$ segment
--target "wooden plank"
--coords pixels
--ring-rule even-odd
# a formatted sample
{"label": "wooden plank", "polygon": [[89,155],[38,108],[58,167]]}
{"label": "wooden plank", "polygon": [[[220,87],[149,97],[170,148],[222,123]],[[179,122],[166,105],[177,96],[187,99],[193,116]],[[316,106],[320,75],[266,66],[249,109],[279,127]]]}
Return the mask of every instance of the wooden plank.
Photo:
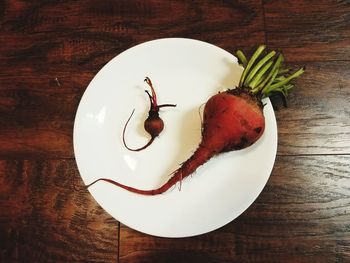
{"label": "wooden plank", "polygon": [[267,185],[262,193],[250,208],[235,220],[222,228],[210,233],[190,238],[174,239],[153,237],[140,233],[122,225],[120,231],[120,263],[137,262],[299,262],[347,262],[350,258],[350,238],[349,234],[350,208],[350,155],[339,156],[278,157],[272,174]]}
{"label": "wooden plank", "polygon": [[2,40],[6,45],[0,45],[0,62],[7,66],[0,73],[6,76],[10,75],[15,79],[24,74],[38,76],[43,73],[55,77],[65,73],[74,72],[79,80],[78,72],[96,72],[100,67],[120,52],[134,45],[153,39],[168,37],[189,37],[210,42],[231,51],[238,47],[255,45],[265,41],[265,36],[263,30],[263,15],[261,3],[257,0],[228,2],[220,1],[203,1],[199,4],[183,1],[168,1],[161,4],[156,0],[146,1],[105,1],[89,0],[91,1],[59,2],[33,2],[7,1],[2,16]]}
{"label": "wooden plank", "polygon": [[306,65],[306,71],[300,78],[296,80],[296,87],[294,91],[288,99],[290,107],[286,108],[279,106],[276,115],[278,126],[278,154],[284,155],[307,154],[350,154],[350,113],[349,109],[350,101],[350,62],[339,61],[337,62],[311,62],[291,66],[296,68]]}
{"label": "wooden plank", "polygon": [[192,37],[207,41],[229,49],[238,46],[247,46],[264,41],[262,9],[260,2],[256,0],[244,1],[237,1],[233,3],[203,1],[199,4],[187,2],[165,2],[160,5],[158,1],[154,0],[145,2],[141,1],[91,1],[59,2],[33,2],[7,1],[4,5],[2,15],[2,39],[7,44],[0,47],[1,60],[12,66],[16,65],[17,76],[31,71],[47,71],[52,69],[69,67],[83,71],[89,69],[95,70],[97,65],[103,64],[115,55],[133,45],[152,39],[166,37]]}
{"label": "wooden plank", "polygon": [[42,89],[38,90],[15,89],[13,90],[0,90],[0,156],[4,158],[13,157],[17,158],[24,157],[36,157],[51,158],[56,156],[63,157],[73,157],[73,149],[72,134],[75,115],[82,93],[75,90],[71,90],[57,88],[48,92]]}
{"label": "wooden plank", "polygon": [[117,262],[118,256],[118,222],[113,219],[98,206],[86,189],[78,173],[74,160],[48,160],[44,161],[38,160],[1,160],[0,166],[0,262],[92,262]]}
{"label": "wooden plank", "polygon": [[282,49],[288,61],[319,61],[350,60],[350,6],[349,1],[330,1],[326,0],[316,1],[294,1],[290,0],[286,1],[269,0],[264,2],[265,20],[266,28],[267,42],[270,47]]}

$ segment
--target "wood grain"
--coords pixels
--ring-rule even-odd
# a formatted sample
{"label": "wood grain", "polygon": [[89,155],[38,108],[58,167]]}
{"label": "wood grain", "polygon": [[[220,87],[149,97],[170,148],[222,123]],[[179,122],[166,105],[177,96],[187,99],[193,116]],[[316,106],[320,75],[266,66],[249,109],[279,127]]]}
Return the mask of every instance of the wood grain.
{"label": "wood grain", "polygon": [[[238,27],[240,25],[234,24],[240,19],[243,25],[252,26],[252,21],[258,18],[262,19],[261,8],[261,3],[255,0],[243,1],[233,1],[229,2],[208,0],[204,1],[183,1],[163,2],[156,0],[151,0],[146,2],[138,0],[126,1],[113,1],[109,0],[102,2],[94,0],[84,1],[48,1],[34,2],[12,1],[4,1],[2,14],[3,22],[7,29],[15,29],[24,31],[29,30],[33,32],[44,31],[50,32],[55,30],[66,31],[75,25],[79,28],[82,27],[100,32],[111,31],[118,29],[116,25],[130,23],[130,29],[158,30],[162,29],[178,31],[179,29],[187,32],[196,31],[200,31],[197,27],[200,23],[205,23],[212,26],[205,29],[209,32],[215,27],[224,26],[224,30],[233,31],[231,25]],[[186,23],[187,29],[176,21]],[[51,28],[53,24],[56,24],[55,28]],[[77,17],[82,19],[77,21]]]}
{"label": "wood grain", "polygon": [[349,1],[331,1],[327,0],[315,1],[307,1],[303,0],[297,1],[290,0],[286,1],[266,0],[264,4],[267,43],[270,47],[282,49],[288,61],[327,61],[350,60],[350,5]]}
{"label": "wood grain", "polygon": [[31,90],[24,89],[4,90],[0,90],[0,157],[7,158],[11,157],[20,158],[31,157],[44,158],[57,156],[64,157],[73,157],[73,144],[72,140],[73,128],[73,124],[76,110],[81,97],[81,93],[74,90],[62,89],[58,88],[47,91],[40,89]]}
{"label": "wood grain", "polygon": [[350,159],[349,155],[340,156],[278,157],[273,172],[267,185],[261,194],[251,207],[238,218],[224,227],[213,232],[196,237],[181,239],[172,239],[152,237],[132,230],[122,224],[120,235],[120,263],[135,262],[139,263],[154,262],[347,262],[350,258]]}
{"label": "wood grain", "polygon": [[[241,46],[249,46],[264,41],[262,8],[259,1],[236,1],[232,2],[220,1],[177,1],[161,2],[154,0],[145,2],[139,0],[125,1],[91,1],[56,1],[36,2],[6,1],[1,19],[2,40],[8,44],[0,46],[1,61],[11,66],[16,66],[17,76],[28,72],[33,74],[52,72],[54,77],[62,71],[78,73],[82,72],[95,71],[117,54],[134,45],[148,40],[165,37],[189,37],[207,41],[231,50]],[[11,69],[9,74],[14,73]]]}
{"label": "wood grain", "polygon": [[118,223],[99,207],[85,188],[77,171],[74,160],[53,160],[47,161],[35,160],[2,160],[0,166],[0,262],[93,262],[112,261],[116,262],[118,258]]}

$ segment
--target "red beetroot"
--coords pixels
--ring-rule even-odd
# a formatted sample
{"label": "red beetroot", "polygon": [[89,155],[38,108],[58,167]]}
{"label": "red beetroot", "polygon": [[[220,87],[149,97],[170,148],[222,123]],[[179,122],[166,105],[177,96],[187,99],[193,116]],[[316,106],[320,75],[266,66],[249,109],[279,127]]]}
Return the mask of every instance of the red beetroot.
{"label": "red beetroot", "polygon": [[176,170],[168,181],[157,189],[147,190],[139,189],[124,185],[107,178],[100,178],[88,185],[88,187],[99,181],[105,181],[132,192],[145,195],[155,195],[163,193],[176,184],[194,172],[198,167],[202,165],[212,157],[221,153],[245,148],[253,144],[260,138],[264,131],[265,127],[265,121],[263,113],[263,106],[261,98],[280,93],[284,98],[294,86],[288,82],[303,73],[303,68],[290,75],[284,75],[287,71],[281,68],[281,63],[283,59],[282,55],[272,51],[259,60],[259,58],[266,46],[259,46],[248,62],[242,51],[238,51],[237,55],[245,69],[242,74],[238,87],[212,96],[205,104],[202,128],[202,139],[197,149],[190,158],[183,163],[180,168]]}
{"label": "red beetroot", "polygon": [[150,108],[149,113],[147,118],[144,122],[144,129],[151,135],[151,139],[144,146],[134,149],[129,147],[126,143],[125,138],[125,134],[126,128],[135,110],[133,110],[130,116],[124,126],[122,135],[123,143],[126,148],[131,151],[140,151],[146,148],[151,145],[156,137],[161,133],[164,128],[164,124],[163,120],[159,116],[159,109],[163,107],[175,107],[175,104],[166,104],[158,105],[156,92],[150,79],[147,76],[144,81],[150,86],[152,95],[146,90],[145,91],[149,97],[150,101]]}

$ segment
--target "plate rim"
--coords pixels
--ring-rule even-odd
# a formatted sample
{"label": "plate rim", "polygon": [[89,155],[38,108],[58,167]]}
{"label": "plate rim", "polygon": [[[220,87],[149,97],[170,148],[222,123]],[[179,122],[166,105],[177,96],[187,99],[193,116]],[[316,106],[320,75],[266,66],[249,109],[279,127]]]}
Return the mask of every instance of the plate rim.
{"label": "plate rim", "polygon": [[[89,87],[96,77],[111,61],[115,60],[120,56],[133,49],[138,47],[156,42],[163,41],[181,40],[182,41],[191,41],[196,42],[200,44],[204,44],[213,48],[221,50],[237,59],[235,55],[222,48],[210,43],[200,40],[191,38],[175,37],[171,37],[167,38],[160,38],[147,41],[139,43],[124,50],[116,55],[112,58],[100,68],[98,70],[86,87],[81,97],[76,110],[73,127],[73,147],[74,157],[78,170],[80,177],[83,181],[85,186],[87,185],[82,174],[82,164],[77,154],[77,139],[78,133],[77,128],[77,124],[79,121],[79,110],[85,101]],[[198,234],[182,235],[176,235],[172,236],[168,235],[162,235],[151,233],[133,226],[117,218],[108,212],[95,198],[95,197],[89,188],[88,190],[89,192],[99,206],[107,213],[113,218],[117,221],[130,228],[142,233],[149,235],[158,237],[171,238],[181,238],[197,236],[212,232],[219,229],[232,222],[242,215],[256,200],[258,198],[265,187],[271,175],[276,159],[277,155],[278,141],[278,129],[277,122],[274,110],[272,109],[271,113],[274,120],[273,122],[274,128],[274,135],[272,135],[276,138],[275,147],[272,149],[273,153],[273,160],[269,169],[269,172],[265,182],[261,189],[257,195],[253,200],[240,214],[229,220],[222,225],[204,232],[196,233]],[[270,98],[265,98],[271,106],[272,104]]]}

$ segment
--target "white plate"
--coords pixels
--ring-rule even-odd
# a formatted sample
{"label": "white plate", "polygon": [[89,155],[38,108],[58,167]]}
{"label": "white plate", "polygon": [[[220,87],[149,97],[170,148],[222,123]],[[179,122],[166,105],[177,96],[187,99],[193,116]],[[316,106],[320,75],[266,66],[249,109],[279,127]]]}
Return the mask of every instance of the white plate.
{"label": "white plate", "polygon": [[[196,40],[177,38],[170,38],[151,41],[135,46],[118,55],[103,67],[90,83],[82,98],[77,111],[74,127],[74,148],[77,164],[83,181],[87,184],[100,177],[106,177],[131,186],[144,189],[156,188],[165,182],[173,171],[194,152],[200,140],[200,121],[198,109],[209,97],[224,89],[233,87],[237,84],[242,71],[235,57],[226,51],[213,45]],[[250,206],[260,193],[268,180],[275,160],[277,145],[277,132],[275,116],[270,101],[266,99],[264,111],[266,122],[266,129],[261,139],[251,147],[239,151],[222,154],[203,165],[190,177],[183,181],[181,191],[176,187],[161,195],[155,196],[144,196],[128,192],[105,182],[99,182],[88,189],[96,200],[109,214],[122,223],[136,230],[152,235],[166,237],[184,237],[202,234],[216,229],[232,221]],[[159,103],[177,103],[177,108],[163,108],[160,113],[166,128],[148,149],[140,152],[130,152],[122,145],[122,129],[133,108],[135,113],[128,126],[126,136],[129,146],[134,147],[141,146],[150,139],[143,129],[143,122],[147,115],[150,103],[144,91],[148,87],[144,80],[145,76],[150,77],[156,89]]]}

